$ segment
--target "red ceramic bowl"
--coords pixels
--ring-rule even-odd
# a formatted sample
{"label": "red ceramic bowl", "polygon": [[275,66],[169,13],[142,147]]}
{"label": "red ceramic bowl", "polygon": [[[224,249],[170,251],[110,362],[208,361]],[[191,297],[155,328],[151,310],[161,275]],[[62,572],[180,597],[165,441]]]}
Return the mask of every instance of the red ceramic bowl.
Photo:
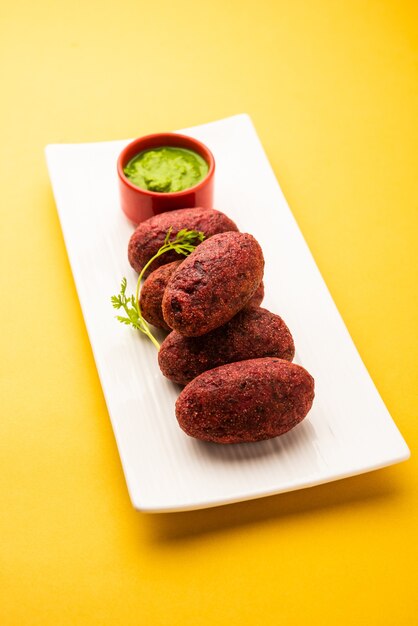
{"label": "red ceramic bowl", "polygon": [[[176,209],[195,207],[213,208],[213,196],[215,164],[213,155],[204,144],[188,136],[175,133],[157,133],[138,138],[127,145],[119,156],[117,163],[117,169],[122,210],[130,220],[137,224],[157,214]],[[193,150],[202,156],[209,165],[209,169],[206,177],[194,186],[179,192],[165,193],[154,192],[139,188],[130,182],[123,170],[127,163],[136,155],[144,150],[162,146],[170,146],[184,148]]]}

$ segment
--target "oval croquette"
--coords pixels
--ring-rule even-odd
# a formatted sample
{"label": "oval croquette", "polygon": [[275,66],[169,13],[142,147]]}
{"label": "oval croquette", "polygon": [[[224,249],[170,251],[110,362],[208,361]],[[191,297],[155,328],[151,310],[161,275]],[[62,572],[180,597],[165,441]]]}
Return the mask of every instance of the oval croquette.
{"label": "oval croquette", "polygon": [[227,232],[213,236],[199,245],[182,263],[172,276],[165,289],[162,306],[164,319],[169,327],[186,336],[200,336],[226,323],[247,304],[259,286],[263,276],[264,260],[260,245],[251,234],[237,232]]}
{"label": "oval croquette", "polygon": [[293,340],[290,332],[283,320],[278,316],[263,308],[247,306],[224,325],[200,337],[186,337],[173,330],[162,343],[158,355],[158,360],[161,371],[167,378],[176,383],[185,385],[203,372],[228,363],[269,356],[289,360],[293,359],[295,350]]}
{"label": "oval croquette", "polygon": [[[237,231],[238,229],[235,223],[223,213],[214,209],[208,209],[196,207],[165,212],[152,217],[138,225],[131,237],[128,246],[128,258],[132,267],[139,273],[150,259],[154,256],[163,245],[167,233],[171,227],[172,238],[182,229],[202,231],[207,239],[218,233],[229,231]],[[154,260],[151,267],[145,272],[145,276],[160,266],[184,258],[173,250],[166,253]]]}
{"label": "oval croquette", "polygon": [[268,439],[284,434],[301,422],[311,408],[314,396],[314,380],[304,368],[288,361],[275,358],[262,358],[228,364],[205,372],[188,384],[179,395],[176,404],[176,416],[180,426],[188,435],[201,440],[225,444],[252,442]]}

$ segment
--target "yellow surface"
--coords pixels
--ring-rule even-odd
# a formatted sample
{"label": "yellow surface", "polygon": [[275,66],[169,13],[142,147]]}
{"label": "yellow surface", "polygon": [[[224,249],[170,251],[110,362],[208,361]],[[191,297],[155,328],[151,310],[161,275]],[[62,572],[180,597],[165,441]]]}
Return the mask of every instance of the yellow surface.
{"label": "yellow surface", "polygon": [[[416,328],[418,323],[416,298],[418,95],[418,8],[415,1],[389,0],[246,1],[176,2],[36,0],[1,4],[0,46],[2,58],[0,107],[1,261],[0,582],[0,623],[4,626],[104,626],[297,625],[301,624],[391,626],[416,624],[417,522]],[[285,194],[351,334],[383,398],[412,451],[411,461],[373,473],[300,492],[206,511],[155,516],[132,510],[67,258],[44,162],[43,148],[46,143],[116,139],[206,122],[240,112],[250,113]]]}

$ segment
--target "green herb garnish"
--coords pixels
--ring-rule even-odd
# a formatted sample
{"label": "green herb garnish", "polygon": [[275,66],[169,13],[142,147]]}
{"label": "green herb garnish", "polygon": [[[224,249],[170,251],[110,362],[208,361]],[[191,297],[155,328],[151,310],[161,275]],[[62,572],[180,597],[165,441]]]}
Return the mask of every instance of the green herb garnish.
{"label": "green herb garnish", "polygon": [[116,309],[124,309],[126,316],[119,315],[115,317],[122,323],[130,326],[146,334],[159,351],[160,345],[154,336],[151,331],[148,324],[142,315],[139,302],[140,290],[141,282],[145,272],[153,262],[156,259],[168,251],[173,250],[181,255],[188,256],[205,237],[203,232],[192,230],[183,229],[179,231],[173,240],[170,240],[172,228],[171,226],[167,232],[163,246],[157,252],[146,264],[139,275],[135,295],[126,296],[127,280],[124,276],[121,282],[120,293],[111,297],[112,306]]}

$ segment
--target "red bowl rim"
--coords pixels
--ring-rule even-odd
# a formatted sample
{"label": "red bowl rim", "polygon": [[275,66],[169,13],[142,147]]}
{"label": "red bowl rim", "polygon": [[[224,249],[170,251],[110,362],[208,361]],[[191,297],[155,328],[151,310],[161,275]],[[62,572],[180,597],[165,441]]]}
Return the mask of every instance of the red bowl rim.
{"label": "red bowl rim", "polygon": [[[117,162],[117,169],[119,177],[129,188],[136,192],[147,196],[156,197],[164,197],[171,198],[183,196],[198,190],[207,183],[209,179],[213,176],[215,169],[215,162],[213,154],[205,144],[194,138],[184,134],[169,132],[163,133],[155,133],[139,137],[128,143],[119,155]],[[140,146],[142,143],[159,138],[163,141],[167,137],[171,139],[175,138],[179,138],[195,146],[196,151],[208,162],[209,168],[208,172],[204,178],[195,185],[181,191],[175,192],[156,192],[147,190],[134,185],[125,175],[123,171],[124,163],[127,152],[131,152],[134,146]],[[142,151],[139,147],[137,154]]]}

